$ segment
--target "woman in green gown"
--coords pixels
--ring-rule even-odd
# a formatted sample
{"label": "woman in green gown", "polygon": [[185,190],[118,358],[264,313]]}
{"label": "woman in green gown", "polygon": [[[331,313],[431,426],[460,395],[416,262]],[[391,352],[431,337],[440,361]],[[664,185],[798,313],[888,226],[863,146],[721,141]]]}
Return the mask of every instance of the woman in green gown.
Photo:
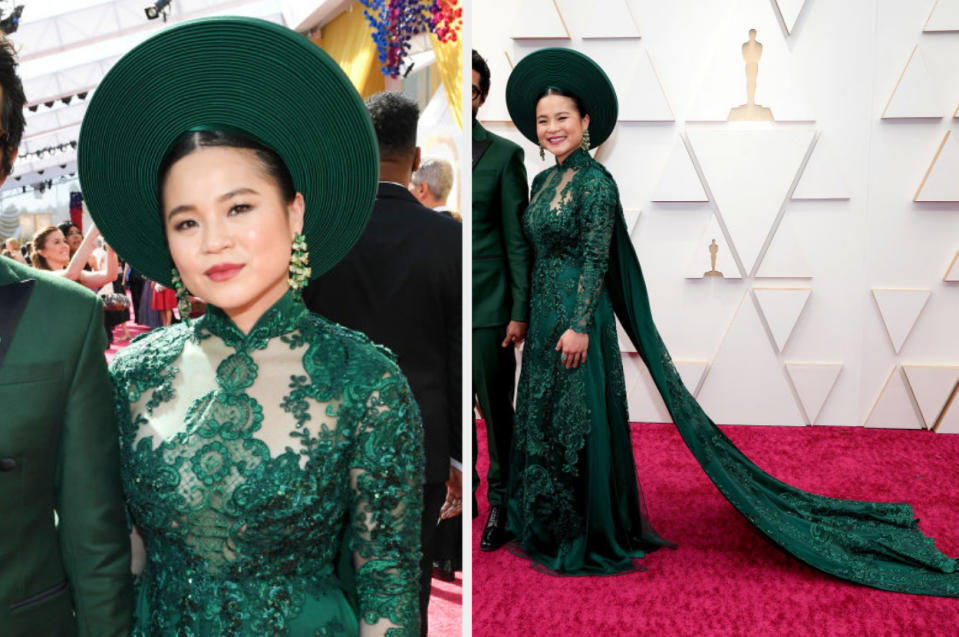
{"label": "woman in green gown", "polygon": [[706,415],[685,388],[652,321],[643,276],[624,221],[616,184],[609,172],[586,152],[609,137],[617,120],[616,94],[604,72],[590,58],[570,49],[543,49],[528,55],[515,66],[507,85],[507,104],[514,122],[525,136],[556,156],[556,164],[536,176],[522,224],[534,253],[529,324],[518,391],[507,520],[518,550],[548,571],[569,575],[611,574],[635,569],[644,552],[672,544],[652,530],[637,483],[629,430],[624,379],[614,314],[638,350],[687,446],[722,494],[769,539],[808,564],[837,576],[885,590],[959,597],[956,560],[943,555],[919,529],[909,504],[843,500],[803,492],[771,477],[743,455]]}
{"label": "woman in green gown", "polygon": [[308,312],[297,294],[310,277],[326,270],[348,251],[365,226],[375,195],[378,166],[376,140],[363,103],[344,74],[316,45],[287,28],[257,20],[231,18],[186,22],[145,41],[117,62],[97,89],[85,116],[79,140],[79,173],[89,208],[104,236],[138,271],[176,290],[182,303],[193,293],[210,303],[205,316],[148,334],[117,355],[111,367],[120,435],[122,481],[132,523],[145,548],[145,563],[139,575],[133,635],[245,636],[418,635],[419,525],[424,464],[419,413],[406,382],[390,353],[362,336]]}

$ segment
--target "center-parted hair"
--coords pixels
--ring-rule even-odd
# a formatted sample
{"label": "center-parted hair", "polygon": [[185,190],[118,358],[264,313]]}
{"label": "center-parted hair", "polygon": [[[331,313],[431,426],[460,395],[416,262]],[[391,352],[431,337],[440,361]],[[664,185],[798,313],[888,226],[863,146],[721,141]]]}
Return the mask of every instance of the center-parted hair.
{"label": "center-parted hair", "polygon": [[415,102],[399,93],[391,92],[379,92],[365,101],[376,135],[381,157],[400,157],[411,156],[415,151],[419,111]]}
{"label": "center-parted hair", "polygon": [[537,104],[544,97],[554,95],[566,97],[572,100],[581,118],[586,116],[588,113],[582,101],[578,96],[567,90],[555,87],[549,87],[538,95],[536,100]]}
{"label": "center-parted hair", "polygon": [[198,130],[185,133],[175,140],[159,165],[157,184],[157,195],[162,207],[162,191],[169,171],[176,162],[200,148],[235,148],[253,151],[262,169],[276,184],[284,202],[289,203],[296,197],[296,191],[290,172],[280,156],[273,150],[258,142],[236,132],[221,130]]}

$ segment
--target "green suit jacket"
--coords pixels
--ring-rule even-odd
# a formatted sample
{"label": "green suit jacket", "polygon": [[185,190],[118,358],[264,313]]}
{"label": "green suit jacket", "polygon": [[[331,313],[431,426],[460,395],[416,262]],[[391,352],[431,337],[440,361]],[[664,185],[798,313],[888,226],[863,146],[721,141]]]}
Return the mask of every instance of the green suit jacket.
{"label": "green suit jacket", "polygon": [[[120,483],[117,433],[104,354],[105,339],[101,301],[77,284],[36,270],[0,257],[0,295],[27,279],[35,280],[16,330],[0,335],[0,345],[9,346],[0,364],[0,629],[4,637],[50,635],[112,636],[128,635],[132,608],[129,543]],[[0,319],[12,314],[11,305],[0,300]]]}
{"label": "green suit jacket", "polygon": [[521,148],[513,142],[491,133],[474,120],[472,132],[474,159],[472,174],[472,236],[473,266],[472,270],[473,328],[503,325],[512,320],[527,322],[529,314],[530,249],[522,232],[520,218],[528,203],[528,184]]}

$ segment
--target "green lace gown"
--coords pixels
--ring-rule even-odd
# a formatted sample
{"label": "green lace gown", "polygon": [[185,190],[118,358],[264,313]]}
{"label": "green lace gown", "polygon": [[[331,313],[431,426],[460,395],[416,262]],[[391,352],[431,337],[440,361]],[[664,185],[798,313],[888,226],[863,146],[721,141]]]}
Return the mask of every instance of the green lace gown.
{"label": "green lace gown", "polygon": [[[508,524],[520,550],[548,571],[571,575],[611,574],[638,568],[635,559],[652,549],[670,544],[651,529],[637,483],[629,433],[625,386],[614,318],[618,318],[643,359],[683,439],[705,472],[730,503],[774,543],[808,564],[839,577],[886,590],[959,597],[957,562],[936,550],[933,540],[920,533],[910,505],[837,499],[804,492],[775,479],[751,462],[710,420],[684,386],[653,323],[642,272],[626,227],[615,182],[605,168],[579,149],[562,162],[535,177],[530,205],[523,217],[523,228],[534,250],[530,321],[519,384],[511,472]],[[555,347],[563,332],[570,329],[590,335],[586,363],[575,370],[566,370]]]}
{"label": "green lace gown", "polygon": [[421,420],[407,383],[388,353],[358,334],[310,313],[287,293],[245,336],[217,307],[195,322],[152,332],[118,354],[111,367],[121,439],[122,477],[130,516],[144,540],[147,560],[139,581],[133,634],[203,637],[288,635],[295,636],[357,635],[362,625],[364,634],[418,635],[418,551],[423,461]]}

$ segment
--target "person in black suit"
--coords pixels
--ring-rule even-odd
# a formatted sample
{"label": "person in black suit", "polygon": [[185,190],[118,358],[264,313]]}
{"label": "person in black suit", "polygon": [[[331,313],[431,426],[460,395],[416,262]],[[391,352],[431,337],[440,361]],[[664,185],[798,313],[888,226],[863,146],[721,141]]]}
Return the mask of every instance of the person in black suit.
{"label": "person in black suit", "polygon": [[386,92],[374,95],[366,102],[376,133],[381,158],[378,192],[369,223],[351,252],[329,271],[316,279],[302,292],[307,308],[347,327],[366,333],[373,341],[391,349],[408,380],[422,414],[426,457],[421,570],[421,633],[426,636],[435,530],[444,499],[454,508],[461,505],[461,393],[462,225],[420,204],[408,190],[411,175],[419,165],[420,153],[415,140],[419,112],[415,103],[399,94]]}

